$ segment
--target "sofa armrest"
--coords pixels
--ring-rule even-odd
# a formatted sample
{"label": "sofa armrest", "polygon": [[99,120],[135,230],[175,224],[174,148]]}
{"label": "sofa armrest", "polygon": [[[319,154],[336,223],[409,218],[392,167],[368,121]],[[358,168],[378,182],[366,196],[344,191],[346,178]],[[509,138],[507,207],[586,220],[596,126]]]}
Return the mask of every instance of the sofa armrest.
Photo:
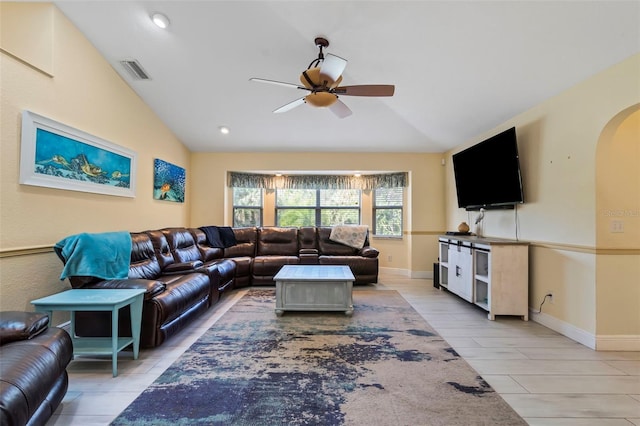
{"label": "sofa armrest", "polygon": [[172,274],[180,274],[194,272],[199,268],[203,267],[203,262],[200,260],[194,260],[189,262],[173,263],[166,266],[162,271],[163,274],[171,275]]}
{"label": "sofa armrest", "polygon": [[0,346],[10,342],[30,339],[40,334],[48,328],[49,319],[46,314],[39,312],[7,311],[2,311],[0,314]]}
{"label": "sofa armrest", "polygon": [[317,249],[301,248],[303,249],[299,249],[299,255],[307,255],[311,256],[312,255],[316,255],[316,257],[319,253]]}
{"label": "sofa armrest", "polygon": [[359,255],[363,257],[370,258],[377,258],[379,254],[378,250],[374,248],[369,246],[366,246],[359,250]]}
{"label": "sofa armrest", "polygon": [[166,288],[166,284],[162,281],[142,279],[116,279],[112,280],[105,280],[91,284],[90,286],[86,286],[83,288],[106,289],[145,289],[144,299],[147,300],[152,298],[156,295],[163,292]]}

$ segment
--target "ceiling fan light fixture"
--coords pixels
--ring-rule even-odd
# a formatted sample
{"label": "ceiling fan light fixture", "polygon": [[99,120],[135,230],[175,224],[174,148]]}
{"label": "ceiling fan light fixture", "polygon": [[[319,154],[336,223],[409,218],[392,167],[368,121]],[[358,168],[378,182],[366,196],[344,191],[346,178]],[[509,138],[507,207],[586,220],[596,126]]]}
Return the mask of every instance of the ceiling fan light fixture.
{"label": "ceiling fan light fixture", "polygon": [[326,92],[318,92],[309,94],[305,98],[305,102],[313,106],[318,107],[329,107],[337,101],[338,97],[332,93]]}
{"label": "ceiling fan light fixture", "polygon": [[342,80],[342,75],[334,82],[330,77],[326,76],[321,77],[320,73],[321,67],[316,67],[305,70],[300,76],[300,81],[302,85],[309,89],[313,89],[313,86],[322,86],[326,84],[326,88],[332,89],[336,87],[340,84]]}
{"label": "ceiling fan light fixture", "polygon": [[157,12],[151,15],[151,18],[154,24],[160,28],[165,29],[168,27],[170,22],[167,16],[161,13]]}

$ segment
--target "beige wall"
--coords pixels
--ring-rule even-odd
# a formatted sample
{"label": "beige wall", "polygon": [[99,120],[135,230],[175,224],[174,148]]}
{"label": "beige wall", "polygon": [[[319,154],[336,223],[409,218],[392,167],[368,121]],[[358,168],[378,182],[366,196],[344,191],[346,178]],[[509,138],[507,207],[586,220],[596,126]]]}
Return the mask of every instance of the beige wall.
{"label": "beige wall", "polygon": [[[602,133],[597,148],[596,171],[596,233],[598,252],[596,265],[597,329],[599,348],[608,349],[617,338],[632,342],[640,327],[640,260],[637,252],[640,245],[640,166],[640,104],[636,104],[620,113],[609,122]],[[612,227],[622,225],[622,232],[611,232]]]}
{"label": "beige wall", "polygon": [[[50,249],[55,242],[73,233],[147,229],[173,225],[187,225],[189,205],[152,200],[153,158],[159,158],[189,169],[190,153],[183,145],[128,86],[98,52],[53,5],[1,2],[0,7],[3,31],[9,25],[30,29],[17,38],[3,39],[0,57],[1,130],[0,185],[0,309],[31,309],[30,300],[68,288],[68,284],[58,281],[62,265]],[[29,110],[137,152],[137,193],[135,199],[23,185],[18,184],[19,169],[21,114],[22,110]],[[41,69],[51,62],[53,67],[45,73]]]}
{"label": "beige wall", "polygon": [[[191,213],[192,226],[224,223],[228,225],[232,223],[230,190],[224,185],[229,171],[285,172],[289,170],[304,171],[359,171],[363,173],[370,171],[405,171],[409,173],[410,185],[406,190],[405,235],[401,240],[374,238],[372,244],[381,251],[380,262],[381,267],[410,271],[414,276],[429,275],[432,270],[432,264],[437,258],[437,235],[444,231],[443,187],[444,171],[439,154],[422,154],[358,153],[337,155],[330,153],[193,153],[191,161],[194,198]],[[371,225],[370,194],[366,190],[363,199],[363,223]],[[273,211],[265,205],[265,225],[274,225]]]}
{"label": "beige wall", "polygon": [[[638,209],[638,171],[640,167],[637,154],[639,139],[636,121],[610,131],[616,138],[615,146],[624,148],[623,152],[606,161],[606,174],[616,172],[616,184],[599,187],[596,181],[596,161],[601,135],[611,120],[621,112],[640,102],[640,55],[635,55],[562,93],[509,120],[496,128],[448,153],[446,183],[447,224],[449,228],[468,218],[467,212],[457,208],[453,175],[450,165],[451,154],[509,127],[516,126],[521,162],[526,203],[517,209],[518,236],[523,240],[531,241],[529,305],[536,311],[548,291],[554,292],[554,304],[546,303],[537,320],[594,347],[600,335],[612,345],[627,345],[640,350],[640,300],[637,286],[640,245],[636,216],[625,218],[625,235],[619,236],[609,235],[609,220],[602,218],[600,206],[596,205],[596,197],[613,198],[606,202],[611,208]],[[485,220],[485,235],[515,239],[515,211],[488,211]],[[611,247],[629,249],[608,251],[605,258],[598,252]],[[615,290],[616,298],[604,296],[610,290]],[[621,157],[625,157],[623,167],[619,162]],[[622,244],[614,247],[612,239]],[[624,298],[625,304],[616,303]]]}

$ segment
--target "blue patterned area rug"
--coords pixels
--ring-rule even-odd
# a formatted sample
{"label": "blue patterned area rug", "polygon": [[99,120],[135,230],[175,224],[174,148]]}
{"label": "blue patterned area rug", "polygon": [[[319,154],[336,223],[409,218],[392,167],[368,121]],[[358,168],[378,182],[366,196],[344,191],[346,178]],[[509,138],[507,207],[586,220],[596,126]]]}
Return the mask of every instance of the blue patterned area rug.
{"label": "blue patterned area rug", "polygon": [[113,421],[113,425],[444,425],[527,425],[508,405],[431,327],[396,291],[354,290],[354,314],[350,317],[338,312],[288,312],[279,318],[275,314],[275,289],[253,289],[244,296],[145,391]]}

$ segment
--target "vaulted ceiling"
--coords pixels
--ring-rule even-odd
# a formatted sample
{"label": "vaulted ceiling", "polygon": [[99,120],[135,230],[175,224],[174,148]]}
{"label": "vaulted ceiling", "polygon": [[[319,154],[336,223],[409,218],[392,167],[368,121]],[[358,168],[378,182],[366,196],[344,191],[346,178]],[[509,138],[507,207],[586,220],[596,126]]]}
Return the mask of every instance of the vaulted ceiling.
{"label": "vaulted ceiling", "polygon": [[[443,152],[489,130],[537,104],[640,51],[640,1],[628,1],[224,1],[79,1],[54,1],[122,77],[191,151],[231,151]],[[331,43],[325,51],[348,60],[342,85],[395,84],[395,96],[385,98],[340,96],[354,114],[341,120],[325,108],[319,109],[306,104],[277,115],[271,111],[306,94],[298,89],[249,81],[252,76],[298,84],[299,75],[319,53],[313,40],[320,35]],[[149,81],[134,80],[119,61],[136,59],[150,77]],[[166,30],[156,27],[149,18],[152,12],[163,12],[171,22]],[[220,134],[219,127],[228,126],[230,134]]]}

